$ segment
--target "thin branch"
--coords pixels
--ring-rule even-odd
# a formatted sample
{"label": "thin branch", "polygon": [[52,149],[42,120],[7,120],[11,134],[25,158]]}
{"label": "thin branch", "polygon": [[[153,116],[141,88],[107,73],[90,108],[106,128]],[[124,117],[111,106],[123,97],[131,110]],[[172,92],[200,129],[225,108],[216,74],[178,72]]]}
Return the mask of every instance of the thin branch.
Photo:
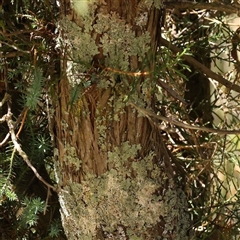
{"label": "thin branch", "polygon": [[171,163],[171,159],[173,160],[169,154],[169,153],[166,146],[165,145],[162,139],[163,138],[159,138],[159,141],[160,147],[162,151],[162,159],[164,164],[165,172],[169,178],[169,179],[173,179],[174,175],[174,173],[173,168]]}
{"label": "thin branch", "polygon": [[12,52],[4,53],[0,52],[0,58],[11,58],[20,56],[24,56],[26,54],[18,51],[14,51]]}
{"label": "thin branch", "polygon": [[43,212],[45,216],[46,213],[49,200],[49,198],[51,195],[50,188],[48,187],[47,193],[47,197],[45,203],[44,211]]}
{"label": "thin branch", "polygon": [[3,99],[0,103],[0,109],[5,103],[6,102],[11,99],[11,95],[10,95],[7,93],[6,92]]}
{"label": "thin branch", "polygon": [[187,105],[187,103],[183,97],[181,97],[176,91],[175,92],[171,86],[168,85],[170,84],[165,83],[164,80],[159,79],[158,82],[159,85],[171,95],[174,99],[178,100],[184,104]]}
{"label": "thin branch", "polygon": [[29,167],[34,173],[36,177],[50,189],[51,189],[57,192],[57,190],[56,188],[45,181],[38,172],[36,168],[33,166],[28,158],[27,154],[23,151],[20,145],[17,140],[14,130],[14,125],[12,119],[12,113],[10,112],[8,112],[7,116],[6,114],[6,119],[8,126],[11,137],[11,139],[14,145],[14,147],[17,151],[18,153],[23,159]]}
{"label": "thin branch", "polygon": [[9,46],[9,47],[14,49],[18,51],[23,53],[28,54],[31,52],[29,51],[28,51],[21,49],[15,45],[11,44],[8,43],[0,40],[0,42],[1,44]]}
{"label": "thin branch", "polygon": [[240,10],[240,4],[230,4],[218,2],[209,3],[199,2],[200,3],[192,2],[178,2],[174,1],[176,2],[165,2],[164,4],[167,10],[168,9],[174,9],[172,8],[184,10],[185,9],[192,9],[207,10],[220,11],[224,12],[228,14],[236,13],[239,14]]}
{"label": "thin branch", "polygon": [[1,119],[0,117],[0,124],[6,121],[6,115],[7,117],[6,113]]}
{"label": "thin branch", "polygon": [[28,33],[33,33],[38,31],[31,29],[28,30],[26,29],[24,30],[16,31],[8,33],[5,32],[0,30],[0,34],[4,37],[7,38],[5,37],[10,37],[14,36],[21,35]]}
{"label": "thin branch", "polygon": [[0,147],[1,147],[6,144],[8,139],[9,139],[10,135],[9,132],[5,137],[3,141],[0,143]]}
{"label": "thin branch", "polygon": [[[0,103],[0,108],[7,102],[11,99],[11,95],[10,95],[7,93],[6,92],[3,99]],[[10,136],[10,134],[8,133],[0,144],[0,147],[2,147],[7,141]],[[4,114],[6,115],[2,115],[4,116],[0,118],[0,124],[6,121],[7,117],[7,114]]]}
{"label": "thin branch", "polygon": [[[225,86],[229,89],[233,90],[239,93],[240,93],[240,86],[235,84],[231,82],[219,75],[215,73],[208,68],[204,65],[192,57],[187,55],[183,55],[182,57],[191,65],[201,72],[205,74],[208,77],[215,80]],[[160,40],[161,44],[171,50],[172,52],[177,53],[182,53],[182,50],[169,42],[165,39],[161,37]]]}
{"label": "thin branch", "polygon": [[[20,115],[16,121],[14,125],[14,129],[16,129],[16,128],[20,122],[22,118],[22,121],[19,129],[17,135],[16,133],[16,138],[18,138],[20,133],[22,130],[24,123],[26,119],[28,108],[26,107]],[[5,137],[3,141],[0,143],[0,147],[2,147],[5,143],[6,145],[6,143],[10,136],[9,132]],[[6,113],[1,119],[0,117],[0,124],[6,121],[7,117],[8,117]],[[7,95],[6,101],[7,101],[12,97],[8,94],[5,94],[6,97]],[[3,99],[2,102],[0,103],[3,103]]]}
{"label": "thin branch", "polygon": [[235,134],[240,134],[240,130],[234,130],[220,129],[208,128],[208,127],[192,125],[175,120],[168,117],[160,116],[162,115],[157,115],[151,111],[141,107],[131,102],[130,101],[130,105],[137,109],[140,112],[145,116],[148,117],[150,116],[162,121],[167,122],[174,125],[182,128],[189,129],[197,130],[207,132],[215,133],[220,135]]}
{"label": "thin branch", "polygon": [[[16,136],[17,139],[23,127],[23,125],[25,121],[27,113],[27,109],[29,108],[25,108],[18,118],[14,125],[14,130],[20,122],[21,118],[22,120],[22,122],[20,127]],[[5,137],[3,141],[0,143],[0,147],[1,147],[6,144],[8,139],[9,139],[10,135],[9,132]],[[1,118],[0,119],[0,123],[1,123],[5,122],[7,118],[7,114],[6,114]],[[8,97],[7,102],[11,97],[12,96],[8,95],[9,99]]]}
{"label": "thin branch", "polygon": [[22,121],[19,129],[16,135],[16,138],[18,138],[20,133],[21,132],[26,119],[27,114],[28,110],[28,108],[25,108],[23,115]]}

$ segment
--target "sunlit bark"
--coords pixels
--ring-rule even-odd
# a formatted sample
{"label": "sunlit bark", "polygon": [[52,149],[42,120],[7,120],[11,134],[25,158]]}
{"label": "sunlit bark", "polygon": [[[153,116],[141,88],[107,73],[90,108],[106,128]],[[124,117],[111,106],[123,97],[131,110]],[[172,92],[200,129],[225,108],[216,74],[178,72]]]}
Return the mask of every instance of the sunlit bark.
{"label": "sunlit bark", "polygon": [[[56,129],[57,158],[56,171],[63,189],[59,194],[63,225],[69,239],[105,239],[113,234],[117,240],[121,234],[124,239],[138,237],[142,239],[154,239],[158,236],[164,236],[168,239],[178,239],[177,235],[182,239],[186,239],[186,231],[188,222],[185,213],[186,202],[183,194],[175,185],[172,178],[173,174],[170,157],[162,139],[161,132],[154,123],[140,113],[129,103],[133,102],[145,106],[154,110],[156,98],[154,90],[155,86],[151,73],[154,68],[154,61],[157,48],[160,39],[161,19],[161,7],[152,3],[148,4],[143,1],[113,1],[107,0],[85,6],[79,10],[79,5],[72,5],[67,1],[61,1],[62,17],[65,25],[62,31],[63,36],[71,39],[70,21],[75,22],[74,28],[79,29],[75,36],[80,40],[90,34],[91,49],[85,46],[87,42],[83,42],[79,49],[89,49],[89,55],[84,51],[80,56],[77,64],[69,61],[70,56],[77,51],[77,40],[72,40],[71,44],[66,45],[66,51],[63,55],[62,68],[62,77],[57,87],[57,94],[58,98],[55,115]],[[73,102],[70,93],[78,85],[80,89],[80,97]],[[92,58],[87,69],[82,62],[87,62],[80,58],[85,54],[88,60],[92,53]],[[76,69],[82,64],[81,69],[85,68],[84,74],[74,70],[70,75],[67,68]],[[176,207],[176,213],[172,215],[167,212]],[[170,204],[164,204],[173,197],[174,201]],[[93,54],[96,45],[98,50],[98,54]],[[82,82],[88,83],[88,87],[83,87]],[[80,77],[81,84],[75,84]]]}

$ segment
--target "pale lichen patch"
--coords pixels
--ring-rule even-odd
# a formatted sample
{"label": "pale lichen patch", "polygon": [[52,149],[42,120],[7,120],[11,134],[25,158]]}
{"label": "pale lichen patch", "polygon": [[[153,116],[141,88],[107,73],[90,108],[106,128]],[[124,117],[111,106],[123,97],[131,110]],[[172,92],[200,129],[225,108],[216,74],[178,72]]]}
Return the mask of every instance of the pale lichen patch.
{"label": "pale lichen patch", "polygon": [[189,215],[187,211],[188,206],[187,205],[187,201],[185,193],[179,188],[178,189],[174,189],[170,187],[169,187],[166,192],[163,201],[164,199],[165,205],[164,210],[162,213],[165,222],[163,235],[165,240],[169,239],[170,236],[174,236],[174,239],[179,240],[185,240],[189,239],[186,234],[188,230],[190,224],[189,221]]}
{"label": "pale lichen patch", "polygon": [[152,5],[156,8],[159,9],[161,8],[162,4],[163,4],[161,0],[143,0],[144,3],[147,8],[150,9]]}
{"label": "pale lichen patch", "polygon": [[102,124],[102,121],[104,121],[103,118],[102,120],[98,120],[97,130],[98,132],[98,144],[101,149],[102,150],[106,150],[106,142],[107,130],[107,126],[104,124]]}
{"label": "pale lichen patch", "polygon": [[[72,222],[74,226],[74,233],[69,233],[70,239],[76,239],[80,236],[82,240],[94,239],[96,233],[96,229],[101,229],[109,236],[122,225],[126,229],[126,233],[130,239],[146,239],[149,229],[153,228],[160,220],[160,216],[164,221],[164,226],[163,239],[171,239],[170,236],[175,236],[175,239],[187,240],[187,230],[189,223],[187,211],[186,198],[182,190],[176,188],[171,184],[160,194],[159,189],[163,189],[167,179],[162,172],[161,168],[158,164],[154,164],[155,153],[151,152],[144,158],[139,158],[138,154],[141,150],[141,146],[137,144],[132,144],[125,142],[120,146],[114,148],[112,152],[108,152],[108,162],[110,170],[98,177],[87,172],[85,178],[81,183],[71,183],[62,190],[61,197],[65,211],[61,212],[63,220]],[[68,152],[77,163],[79,161],[75,155],[75,150],[70,146],[68,146]],[[68,159],[69,164],[72,161]]]}
{"label": "pale lichen patch", "polygon": [[[113,232],[120,225],[124,226],[131,232],[139,233],[137,237],[141,237],[141,233],[147,230],[147,228],[155,225],[159,220],[159,216],[164,213],[164,204],[161,198],[156,195],[157,190],[161,184],[159,181],[161,178],[161,170],[156,166],[147,163],[155,154],[151,154],[142,160],[137,159],[138,152],[141,148],[140,145],[130,145],[127,141],[119,147],[116,147],[113,152],[108,152],[108,159],[112,166],[111,170],[98,177],[89,174],[87,178],[81,184],[73,183],[64,190],[69,191],[71,190],[77,203],[71,203],[67,198],[69,210],[71,208],[71,215],[78,226],[79,232],[81,232],[81,239],[89,239],[88,236],[94,236],[96,228],[100,228],[104,225],[104,231],[109,232]],[[151,175],[147,176],[148,170],[154,168],[158,168],[158,176],[154,180]],[[128,164],[130,160],[134,162],[134,168]],[[136,173],[132,174],[133,170]],[[149,166],[146,168],[143,166]]]}
{"label": "pale lichen patch", "polygon": [[79,158],[78,160],[77,153],[75,147],[71,146],[68,144],[67,143],[64,149],[64,158],[63,160],[65,163],[67,165],[74,168],[75,171],[77,171],[81,168],[82,162]]}
{"label": "pale lichen patch", "polygon": [[150,33],[146,32],[139,36],[137,36],[130,26],[115,13],[110,14],[100,14],[99,13],[97,23],[93,26],[97,33],[101,34],[100,45],[98,45],[102,48],[105,59],[105,65],[119,70],[128,71],[129,69],[129,57],[134,56],[138,56],[139,60],[143,60],[150,48],[149,44],[150,42]]}

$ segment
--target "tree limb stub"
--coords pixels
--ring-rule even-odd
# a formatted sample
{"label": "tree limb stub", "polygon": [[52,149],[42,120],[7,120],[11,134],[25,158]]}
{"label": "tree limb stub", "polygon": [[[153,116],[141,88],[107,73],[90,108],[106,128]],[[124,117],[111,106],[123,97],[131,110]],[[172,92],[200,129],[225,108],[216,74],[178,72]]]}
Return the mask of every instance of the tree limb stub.
{"label": "tree limb stub", "polygon": [[172,8],[179,9],[183,9],[181,10],[188,9],[192,9],[207,10],[220,11],[224,12],[228,14],[232,14],[235,13],[239,14],[240,10],[240,4],[234,4],[220,3],[218,2],[214,3],[210,3],[198,2],[200,3],[192,2],[166,2],[165,5],[166,9],[174,9]]}
{"label": "tree limb stub", "polygon": [[[208,77],[215,80],[229,89],[237,92],[240,93],[240,86],[231,82],[219,75],[215,73],[208,68],[204,65],[192,57],[187,55],[183,55],[183,59],[184,59],[191,65],[201,72],[203,73]],[[181,49],[172,44],[168,41],[165,39],[161,37],[160,40],[161,44],[171,50],[172,52],[177,53],[181,53],[182,51]]]}

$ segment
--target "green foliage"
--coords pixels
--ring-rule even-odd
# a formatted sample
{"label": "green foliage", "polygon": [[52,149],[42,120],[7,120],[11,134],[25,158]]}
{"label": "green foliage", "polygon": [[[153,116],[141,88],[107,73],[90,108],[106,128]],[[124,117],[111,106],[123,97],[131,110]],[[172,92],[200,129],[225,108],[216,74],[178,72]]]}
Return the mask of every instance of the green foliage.
{"label": "green foliage", "polygon": [[[22,0],[15,0],[11,1],[4,1],[1,6],[2,13],[0,23],[4,23],[0,26],[1,31],[0,35],[1,45],[0,49],[1,59],[1,80],[0,99],[1,101],[6,90],[11,96],[11,101],[3,105],[1,109],[1,118],[11,110],[13,117],[14,131],[16,135],[16,140],[27,155],[29,161],[41,174],[45,174],[44,180],[49,172],[50,178],[46,180],[50,183],[54,181],[52,157],[52,145],[49,132],[48,119],[50,113],[47,110],[51,102],[47,102],[49,93],[55,87],[54,83],[59,76],[59,71],[56,75],[55,68],[57,66],[58,60],[55,48],[55,21],[59,13],[59,8],[56,1]],[[34,174],[19,155],[11,142],[11,137],[7,138],[9,130],[5,121],[0,127],[1,136],[0,161],[0,237],[8,239],[24,240],[31,239],[64,239],[64,234],[60,223],[52,226],[52,230],[48,232],[51,222],[55,223],[60,216],[53,211],[59,208],[56,198],[56,193],[48,193],[47,189],[43,187]],[[48,201],[55,203],[50,206],[46,200],[47,194],[50,194]],[[44,209],[48,211],[43,214]],[[54,54],[55,59],[51,59]]]}
{"label": "green foliage", "polygon": [[32,82],[30,82],[30,85],[28,89],[28,93],[26,95],[26,106],[33,110],[35,109],[40,99],[40,97],[42,93],[42,89],[44,82],[44,78],[40,69],[34,69],[33,71],[32,78]]}
{"label": "green foliage", "polygon": [[70,94],[70,99],[69,104],[71,109],[72,109],[74,102],[75,104],[80,97],[81,97],[82,92],[82,88],[80,84],[75,84],[72,88]]}
{"label": "green foliage", "polygon": [[12,144],[11,144],[5,149],[7,150],[3,153],[0,153],[0,167],[1,165],[0,172],[0,199],[1,199],[0,205],[1,203],[5,197],[11,201],[17,200],[17,196],[13,189],[13,187],[11,183],[11,181],[13,177],[13,166],[14,162],[16,159],[15,154],[16,152]]}
{"label": "green foliage", "polygon": [[[159,46],[156,53],[150,53],[150,33],[143,28],[146,23],[137,16],[135,22],[143,34],[136,34],[137,30],[114,12],[108,13],[103,12],[96,17],[97,6],[94,2],[84,12],[75,4],[80,12],[79,21],[84,25],[82,29],[75,23],[64,18],[59,21],[60,29],[68,40],[56,35],[57,31],[54,21],[59,16],[59,1],[39,0],[15,0],[2,2],[3,15],[0,21],[1,37],[1,66],[2,80],[8,83],[8,90],[12,97],[11,107],[14,117],[14,129],[16,133],[22,127],[17,140],[27,155],[32,165],[47,176],[53,177],[53,147],[49,131],[53,114],[51,110],[55,110],[54,97],[55,85],[60,78],[58,51],[66,54],[61,62],[67,61],[68,69],[66,75],[70,82],[70,97],[69,102],[71,109],[84,95],[86,89],[96,84],[102,90],[110,88],[124,93],[113,105],[117,113],[112,119],[119,122],[119,115],[130,99],[139,100],[139,95],[143,95],[140,104],[159,115],[166,117],[170,121],[155,121],[153,116],[145,116],[151,124],[160,128],[175,174],[174,179],[181,188],[175,189],[164,185],[166,176],[160,175],[164,167],[153,163],[154,151],[138,160],[139,144],[131,145],[127,142],[107,153],[109,171],[101,176],[86,175],[86,179],[80,184],[72,183],[59,194],[60,200],[65,197],[72,209],[61,209],[74,212],[65,221],[73,220],[73,233],[77,228],[82,231],[78,239],[89,238],[98,228],[102,228],[108,236],[121,225],[125,225],[130,239],[145,239],[141,234],[142,230],[154,225],[162,216],[164,223],[164,233],[167,239],[168,233],[176,231],[180,234],[173,239],[184,239],[188,222],[184,208],[187,200],[195,239],[204,239],[218,228],[229,230],[231,237],[237,234],[240,219],[238,207],[240,197],[239,190],[239,136],[220,137],[215,135],[176,126],[171,122],[172,118],[182,123],[200,126],[209,124],[200,115],[193,120],[190,115],[194,108],[194,102],[186,103],[186,86],[192,76],[196,78],[201,71],[195,69],[182,58],[187,55],[193,57],[208,67],[208,63],[204,62],[206,55],[216,66],[216,70],[231,82],[238,81],[238,68],[224,72],[219,61],[231,63],[232,38],[233,32],[226,23],[224,14],[211,11],[187,11],[182,14],[170,15],[163,35],[183,50],[179,53],[175,53],[167,46]],[[0,223],[3,230],[7,226],[7,239],[25,239],[64,238],[60,221],[54,220],[49,216],[44,227],[40,224],[45,205],[47,190],[36,190],[42,187],[21,158],[17,154],[10,140],[2,145],[0,155]],[[233,94],[212,79],[211,110],[205,112],[209,115],[213,114],[215,119],[211,126],[218,128],[239,128],[239,96]],[[76,170],[81,170],[82,162],[78,158],[76,149],[67,142],[65,152],[64,164],[75,166]],[[105,142],[107,127],[100,124],[106,120],[106,116],[95,119],[99,133],[98,143],[102,151],[106,150]],[[130,75],[147,68],[155,55],[154,69],[147,78]],[[148,7],[149,13],[152,2],[159,10],[163,1],[139,1]],[[1,126],[1,142],[9,131],[6,126]],[[103,58],[93,64],[93,58],[97,56],[101,47]],[[137,58],[138,68],[129,64],[133,58]],[[4,105],[0,118],[6,113],[8,105]],[[26,106],[28,110],[25,120],[23,115]],[[200,105],[207,105],[205,98]],[[156,195],[160,188],[165,190]],[[199,93],[198,88],[193,94]],[[100,1],[104,7],[105,1]],[[44,235],[41,229],[46,229]],[[68,56],[67,49],[71,49]],[[54,178],[47,181],[54,182]]]}
{"label": "green foliage", "polygon": [[36,225],[38,220],[38,214],[43,212],[45,204],[46,203],[39,198],[29,198],[25,197],[23,200],[22,204],[23,206],[23,211],[19,217],[20,219],[20,226],[24,228],[26,228],[31,227]]}
{"label": "green foliage", "polygon": [[58,221],[53,221],[55,222],[51,223],[49,232],[49,236],[53,238],[54,238],[58,237],[60,233],[62,230],[61,223]]}

